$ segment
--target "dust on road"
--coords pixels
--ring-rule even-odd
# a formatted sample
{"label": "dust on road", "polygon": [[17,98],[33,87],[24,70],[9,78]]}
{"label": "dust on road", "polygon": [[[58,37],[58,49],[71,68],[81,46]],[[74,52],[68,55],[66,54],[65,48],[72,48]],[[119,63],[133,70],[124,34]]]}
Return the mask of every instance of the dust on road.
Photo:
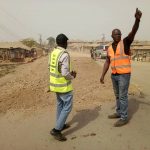
{"label": "dust on road", "polygon": [[149,142],[150,134],[149,126],[150,122],[149,116],[150,112],[149,110],[150,105],[144,100],[139,98],[135,87],[131,85],[130,90],[129,106],[130,122],[126,126],[117,129],[112,127],[114,122],[115,121],[107,119],[107,115],[115,111],[114,97],[109,73],[106,77],[106,84],[102,86],[99,82],[99,76],[102,70],[102,66],[100,66],[88,57],[84,55],[74,54],[72,56],[73,68],[78,72],[77,77],[73,82],[74,88],[74,105],[73,110],[68,120],[71,124],[71,128],[63,133],[68,137],[68,141],[64,143],[57,142],[49,134],[50,129],[53,128],[55,120],[55,95],[52,93],[47,93],[48,85],[48,78],[47,57],[43,57],[29,64],[25,64],[17,67],[14,72],[0,78],[0,132],[0,146],[2,150],[36,150],[46,150],[50,149],[55,150],[64,150],[68,149],[73,150],[79,150],[83,149],[90,150],[92,149],[97,150],[101,149],[106,150],[110,149],[113,150],[119,149],[126,150],[139,150],[143,149],[148,150],[150,146]]}

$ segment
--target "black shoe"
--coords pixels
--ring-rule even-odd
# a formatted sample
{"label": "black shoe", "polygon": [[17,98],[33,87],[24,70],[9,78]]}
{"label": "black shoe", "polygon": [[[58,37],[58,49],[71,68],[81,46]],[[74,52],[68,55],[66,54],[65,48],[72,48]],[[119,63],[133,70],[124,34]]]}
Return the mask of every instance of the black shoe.
{"label": "black shoe", "polygon": [[123,120],[124,119],[119,119],[114,125],[114,127],[120,127],[128,123],[128,120],[127,119]]}
{"label": "black shoe", "polygon": [[50,132],[50,133],[56,140],[61,141],[66,141],[68,139],[61,133],[62,132],[55,129],[52,129]]}
{"label": "black shoe", "polygon": [[62,131],[69,128],[71,126],[68,124],[64,124],[64,125],[61,131]]}
{"label": "black shoe", "polygon": [[119,114],[115,113],[111,115],[108,115],[108,118],[111,119],[116,119],[121,117]]}

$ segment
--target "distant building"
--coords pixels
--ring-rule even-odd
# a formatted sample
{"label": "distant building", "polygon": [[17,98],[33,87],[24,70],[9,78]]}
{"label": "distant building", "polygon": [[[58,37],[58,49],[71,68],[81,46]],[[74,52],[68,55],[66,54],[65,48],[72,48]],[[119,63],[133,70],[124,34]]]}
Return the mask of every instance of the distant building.
{"label": "distant building", "polygon": [[25,57],[31,57],[31,48],[30,48],[26,46],[20,42],[0,42],[0,61],[8,61],[6,60],[13,61],[24,61]]}
{"label": "distant building", "polygon": [[150,62],[150,46],[148,45],[135,45],[131,47],[132,58],[133,60],[142,61],[146,61]]}

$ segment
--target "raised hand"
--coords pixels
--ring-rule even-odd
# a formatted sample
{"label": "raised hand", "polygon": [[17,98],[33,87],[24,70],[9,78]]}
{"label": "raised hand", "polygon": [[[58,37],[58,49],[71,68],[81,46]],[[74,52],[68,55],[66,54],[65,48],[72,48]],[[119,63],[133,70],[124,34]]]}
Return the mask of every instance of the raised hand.
{"label": "raised hand", "polygon": [[140,20],[141,16],[142,16],[142,12],[137,8],[136,7],[135,18],[139,20]]}

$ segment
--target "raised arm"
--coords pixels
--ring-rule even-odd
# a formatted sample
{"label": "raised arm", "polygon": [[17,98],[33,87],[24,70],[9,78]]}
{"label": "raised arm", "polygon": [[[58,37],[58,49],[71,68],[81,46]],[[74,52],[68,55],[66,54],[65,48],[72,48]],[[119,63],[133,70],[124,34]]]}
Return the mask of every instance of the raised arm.
{"label": "raised arm", "polygon": [[140,17],[141,19],[142,13],[138,8],[136,8],[135,17],[135,22],[133,26],[132,31],[129,33],[128,38],[130,41],[133,41],[136,33],[139,27]]}

